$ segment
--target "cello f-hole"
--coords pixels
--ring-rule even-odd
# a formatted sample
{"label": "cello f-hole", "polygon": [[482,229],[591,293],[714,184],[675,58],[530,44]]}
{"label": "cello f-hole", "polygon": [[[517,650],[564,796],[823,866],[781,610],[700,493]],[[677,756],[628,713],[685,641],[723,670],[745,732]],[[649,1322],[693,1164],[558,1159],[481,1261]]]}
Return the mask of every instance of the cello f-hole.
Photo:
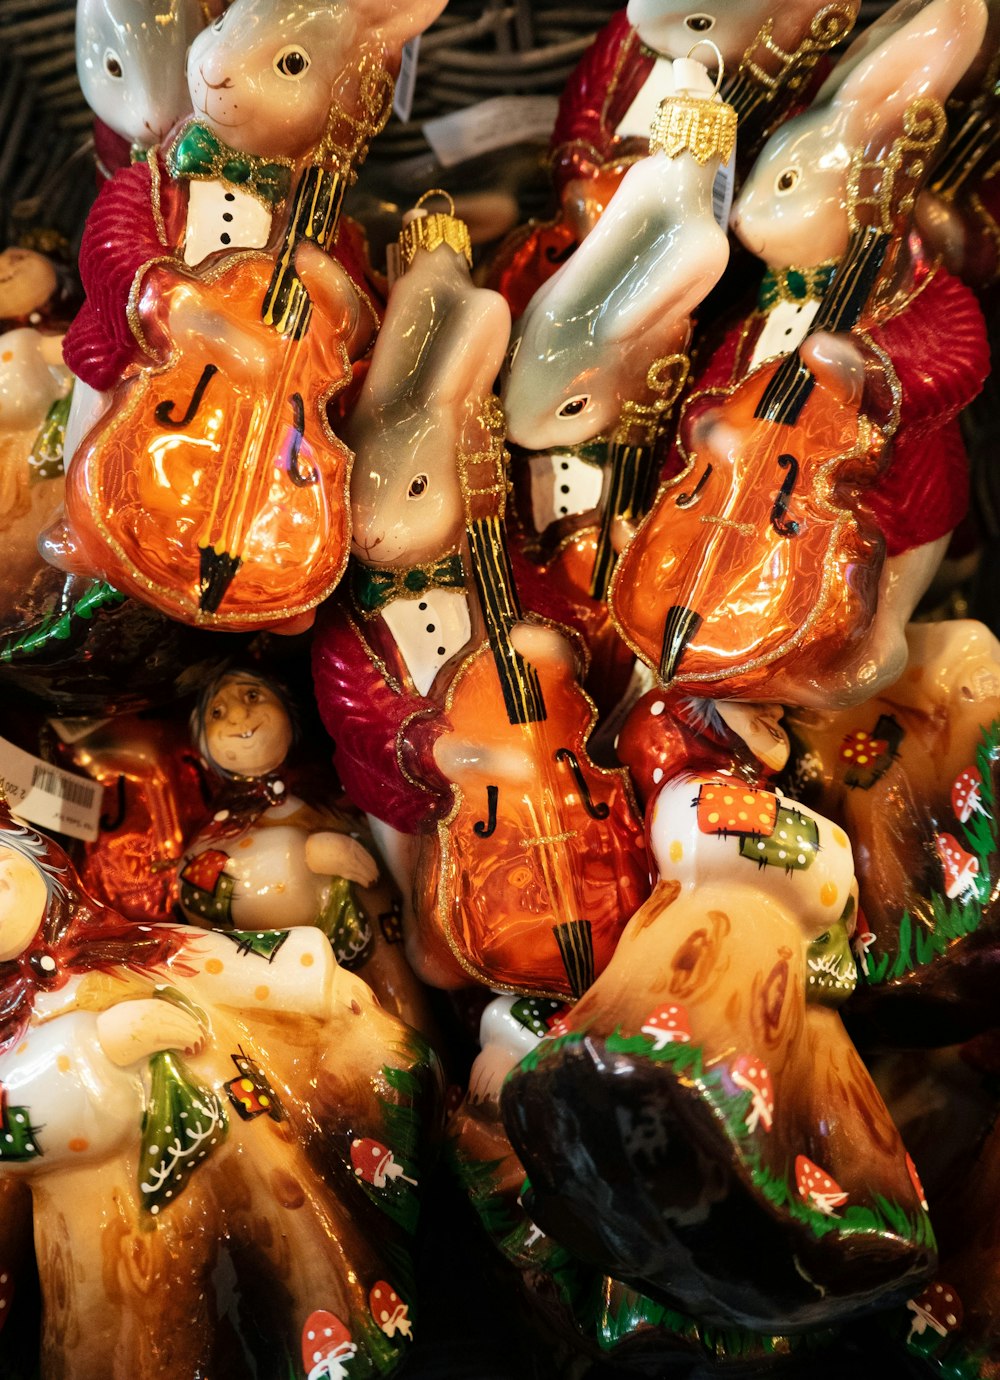
{"label": "cello f-hole", "polygon": [[799,463],[792,454],[783,454],[778,457],[778,466],[789,471],[775,499],[770,516],[771,525],[777,534],[784,537],[793,537],[797,535],[801,525],[796,521],[784,517],[799,474]]}
{"label": "cello f-hole", "polygon": [[480,838],[488,838],[494,833],[497,826],[497,812],[499,789],[496,784],[488,784],[487,791],[488,817],[486,821],[480,820],[473,824],[473,831]]}
{"label": "cello f-hole", "polygon": [[594,802],[587,783],[575,753],[569,749],[564,747],[557,749],[554,755],[556,761],[560,763],[567,763],[578,785],[584,806],[588,814],[595,820],[603,820],[609,817],[610,807],[606,802]]}
{"label": "cello f-hole", "polygon": [[207,386],[219,369],[213,364],[206,364],[191,397],[184,415],[178,419],[172,415],[176,404],[175,400],[164,400],[157,405],[154,412],[156,421],[165,426],[180,428],[188,425],[196,416]]}
{"label": "cello f-hole", "polygon": [[293,431],[292,442],[288,457],[288,469],[289,477],[296,486],[303,487],[317,482],[319,476],[317,470],[303,470],[299,464],[299,455],[304,436],[305,416],[303,399],[297,391],[292,394],[290,400],[293,416]]}
{"label": "cello f-hole", "polygon": [[702,490],[712,473],[713,467],[709,462],[695,487],[690,493],[679,494],[676,500],[676,507],[687,508],[693,505],[698,499]]}

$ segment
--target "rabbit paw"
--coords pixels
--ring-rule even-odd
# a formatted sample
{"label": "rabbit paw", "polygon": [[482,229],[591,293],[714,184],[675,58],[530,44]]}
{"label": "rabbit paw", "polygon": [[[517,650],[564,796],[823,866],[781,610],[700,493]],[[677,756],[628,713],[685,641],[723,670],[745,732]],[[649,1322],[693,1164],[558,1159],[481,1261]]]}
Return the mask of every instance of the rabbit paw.
{"label": "rabbit paw", "polygon": [[351,836],[330,831],[325,831],[311,834],[305,845],[305,861],[310,870],[319,875],[340,877],[364,887],[372,886],[377,881],[379,873],[377,862],[363,845]]}

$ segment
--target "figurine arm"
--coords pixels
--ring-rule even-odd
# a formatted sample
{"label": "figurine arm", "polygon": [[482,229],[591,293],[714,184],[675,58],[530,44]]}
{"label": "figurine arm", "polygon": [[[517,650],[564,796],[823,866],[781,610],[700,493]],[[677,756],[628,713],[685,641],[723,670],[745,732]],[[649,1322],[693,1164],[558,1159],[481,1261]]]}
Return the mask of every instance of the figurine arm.
{"label": "figurine arm", "polygon": [[329,611],[313,643],[313,674],[319,708],[327,729],[335,741],[334,762],[342,783],[355,805],[405,833],[413,833],[451,808],[451,789],[434,762],[433,743],[448,726],[447,717],[432,700],[391,687],[343,606]]}
{"label": "figurine arm", "polygon": [[129,320],[129,303],[136,279],[144,264],[172,253],[167,221],[172,221],[176,193],[164,182],[160,198],[161,226],[153,212],[153,185],[148,164],[137,164],[120,170],[102,189],[87,220],[79,257],[80,276],[88,297],[66,335],[63,346],[63,358],[71,371],[97,391],[109,390],[142,352]]}
{"label": "figurine arm", "polygon": [[649,64],[642,54],[638,38],[622,9],[597,36],[571,75],[562,95],[550,145],[553,179],[560,197],[568,181],[592,178],[611,154],[615,131],[606,127],[606,112],[612,89],[621,79],[634,82],[638,68]]}
{"label": "figurine arm", "polygon": [[97,1015],[97,1033],[102,1049],[111,1062],[122,1068],[137,1063],[160,1051],[180,1049],[189,1054],[198,1054],[205,1043],[206,1032],[198,1020],[188,1011],[168,1001],[159,999],[138,999],[118,1003]]}

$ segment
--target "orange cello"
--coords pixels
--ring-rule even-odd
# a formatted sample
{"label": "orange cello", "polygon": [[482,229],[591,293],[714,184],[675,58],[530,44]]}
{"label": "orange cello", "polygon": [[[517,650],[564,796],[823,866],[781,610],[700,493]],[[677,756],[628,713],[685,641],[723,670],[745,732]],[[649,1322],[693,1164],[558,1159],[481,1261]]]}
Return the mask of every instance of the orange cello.
{"label": "orange cello", "polygon": [[295,252],[304,241],[329,251],[335,238],[350,165],[330,171],[321,148],[300,175],[284,232],[274,250],[228,254],[199,278],[165,262],[147,273],[138,308],[146,328],[176,308],[204,307],[252,338],[267,363],[264,380],[227,376],[224,351],[175,350],[164,368],[143,370],[119,384],[113,404],[75,455],[67,480],[67,516],[84,555],[116,586],[184,622],[238,629],[276,625],[311,611],[336,586],[346,564],[349,540],[348,483],[352,453],[330,429],[326,403],[351,377],[343,319],[335,320],[311,297],[295,267]]}
{"label": "orange cello", "polygon": [[[877,424],[858,403],[843,403],[824,388],[814,392],[816,380],[797,352],[762,366],[726,395],[694,395],[681,420],[681,442],[690,460],[685,470],[665,485],[617,564],[610,594],[615,625],[635,652],[656,671],[662,683],[693,694],[752,699],[775,699],[775,679],[801,648],[815,680],[842,662],[872,625],[884,555],[884,539],[864,506],[863,492],[887,465],[890,427]],[[902,135],[875,161],[856,155],[851,178],[849,247],[814,319],[812,331],[845,331],[861,319],[880,280],[892,274],[916,193],[945,125],[940,103],[926,97],[907,108]],[[725,446],[699,447],[696,437],[709,411],[727,428]]]}
{"label": "orange cello", "polygon": [[[589,759],[586,744],[597,714],[568,663],[526,659],[516,650],[510,633],[522,618],[509,561],[502,516],[505,491],[502,415],[494,406],[491,450],[466,469],[463,487],[468,499],[468,555],[489,641],[465,660],[449,687],[444,709],[455,732],[476,745],[497,768],[487,776],[472,762],[451,772],[455,803],[448,816],[420,840],[414,888],[420,943],[439,950],[443,938],[460,968],[476,980],[496,989],[577,998],[605,967],[631,914],[648,894],[650,881],[642,823],[625,770],[597,768]],[[491,482],[476,488],[474,471],[484,462],[492,468]]]}

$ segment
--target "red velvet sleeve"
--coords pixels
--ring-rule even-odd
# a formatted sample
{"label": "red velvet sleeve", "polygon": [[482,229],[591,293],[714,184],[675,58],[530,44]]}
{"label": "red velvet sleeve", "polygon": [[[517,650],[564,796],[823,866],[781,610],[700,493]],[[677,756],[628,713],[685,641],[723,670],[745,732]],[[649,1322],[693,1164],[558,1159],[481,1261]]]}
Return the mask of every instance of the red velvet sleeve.
{"label": "red velvet sleeve", "polygon": [[388,683],[343,605],[336,602],[325,609],[314,636],[312,659],[314,685],[320,714],[335,744],[334,763],[342,784],[356,806],[406,833],[420,832],[451,808],[452,796],[449,784],[435,765],[432,749],[437,737],[450,726],[446,715],[431,699],[396,690]]}
{"label": "red velvet sleeve", "polygon": [[887,555],[894,556],[937,539],[955,529],[968,508],[968,472],[964,445],[957,421],[958,415],[980,392],[989,369],[989,352],[982,313],[972,292],[944,269],[938,269],[922,292],[897,316],[869,332],[873,341],[889,355],[901,387],[899,422],[887,469],[865,498],[885,537]]}
{"label": "red velvet sleeve", "polygon": [[[100,392],[112,387],[132,363],[141,358],[141,351],[129,325],[127,308],[135,276],[144,263],[172,252],[169,227],[163,241],[154,218],[150,170],[147,164],[137,164],[120,169],[100,192],[88,218],[81,245],[79,268],[87,299],[64,339],[63,358],[75,375]],[[175,218],[176,191],[164,178],[161,204],[168,227]]]}
{"label": "red velvet sleeve", "polygon": [[619,74],[627,70],[631,78],[636,63],[651,66],[643,57],[637,34],[628,21],[624,8],[599,32],[570,77],[562,95],[551,141],[554,180],[559,191],[569,179],[593,174],[610,153],[614,131],[606,129],[606,113],[609,89],[614,85]]}
{"label": "red velvet sleeve", "polygon": [[974,294],[945,269],[939,268],[909,305],[882,326],[869,330],[872,340],[890,356],[902,390],[897,443],[952,421],[980,392],[990,367],[984,319]]}

